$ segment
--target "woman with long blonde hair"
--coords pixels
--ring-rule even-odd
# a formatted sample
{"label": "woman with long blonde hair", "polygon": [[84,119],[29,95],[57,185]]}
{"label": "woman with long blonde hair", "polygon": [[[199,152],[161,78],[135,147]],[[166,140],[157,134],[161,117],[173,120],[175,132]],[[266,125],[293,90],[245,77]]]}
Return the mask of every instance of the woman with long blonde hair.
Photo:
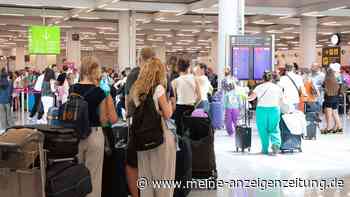
{"label": "woman with long blonde hair", "polygon": [[[140,151],[137,153],[138,161],[138,176],[145,178],[149,181],[156,180],[175,180],[176,153],[175,136],[165,125],[164,119],[165,120],[169,119],[172,115],[172,104],[168,100],[166,94],[167,79],[166,70],[166,66],[162,64],[160,60],[153,57],[144,63],[141,68],[138,78],[131,90],[131,94],[130,99],[138,106],[143,102],[144,102],[149,94],[153,94],[153,100],[156,108],[162,119],[163,136],[164,140],[161,145],[153,149],[145,151]],[[173,189],[167,188],[155,189],[151,187],[148,187],[141,191],[141,197],[173,197]]]}

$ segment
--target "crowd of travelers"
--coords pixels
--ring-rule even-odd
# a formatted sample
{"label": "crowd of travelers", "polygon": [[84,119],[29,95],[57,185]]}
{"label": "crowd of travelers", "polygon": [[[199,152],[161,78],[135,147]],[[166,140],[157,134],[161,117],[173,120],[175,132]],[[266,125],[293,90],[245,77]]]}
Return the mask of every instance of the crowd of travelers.
{"label": "crowd of travelers", "polygon": [[[268,71],[264,73],[263,81],[249,83],[250,91],[242,91],[241,83],[233,76],[229,68],[225,68],[225,77],[219,87],[218,78],[211,68],[204,64],[191,65],[189,60],[183,58],[171,57],[167,64],[163,64],[155,55],[154,50],[145,47],[141,52],[141,58],[137,67],[131,68],[127,67],[118,74],[112,69],[102,68],[97,59],[90,57],[84,58],[79,72],[70,69],[66,66],[51,65],[41,72],[29,68],[11,73],[2,68],[0,75],[0,128],[4,129],[14,124],[13,111],[18,111],[21,106],[21,96],[17,90],[30,92],[34,99],[33,105],[30,110],[29,121],[33,123],[46,124],[48,119],[50,108],[61,105],[66,102],[72,92],[82,94],[89,105],[89,122],[93,132],[85,139],[80,141],[79,148],[79,159],[90,170],[93,188],[89,196],[94,197],[101,196],[102,171],[105,140],[101,127],[115,123],[122,120],[129,120],[144,103],[153,105],[160,116],[162,123],[163,142],[153,149],[140,151],[133,138],[129,140],[126,159],[126,171],[130,193],[134,197],[149,197],[154,196],[169,197],[173,196],[173,189],[155,189],[150,187],[139,192],[136,185],[138,177],[145,177],[150,179],[171,180],[175,179],[175,166],[177,146],[176,136],[184,133],[183,117],[186,112],[201,108],[206,112],[210,113],[210,99],[219,93],[223,95],[223,106],[225,110],[225,126],[228,134],[232,137],[239,120],[242,100],[249,100],[256,110],[256,122],[262,146],[262,153],[267,154],[271,145],[273,152],[277,153],[281,144],[281,137],[279,129],[279,124],[282,112],[291,112],[297,110],[304,111],[305,103],[317,109],[320,121],[324,112],[326,121],[325,128],[321,129],[321,134],[336,133],[342,133],[343,129],[339,116],[340,97],[348,84],[349,73],[341,69],[339,65],[334,65],[324,68],[316,64],[311,65],[311,69],[307,68],[300,68],[296,65],[287,65],[283,68],[274,72]],[[167,127],[166,121],[174,118],[177,129],[175,133]]]}

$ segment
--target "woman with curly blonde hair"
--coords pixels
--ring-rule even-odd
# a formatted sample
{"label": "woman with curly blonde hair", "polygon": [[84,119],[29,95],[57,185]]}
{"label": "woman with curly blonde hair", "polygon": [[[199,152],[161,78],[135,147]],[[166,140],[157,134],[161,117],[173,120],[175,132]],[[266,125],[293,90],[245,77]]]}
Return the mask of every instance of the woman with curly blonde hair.
{"label": "woman with curly blonde hair", "polygon": [[[147,95],[152,94],[155,106],[158,112],[162,117],[163,138],[164,138],[163,144],[153,149],[145,151],[140,151],[137,153],[138,161],[138,176],[147,179],[148,181],[157,180],[175,180],[176,151],[175,136],[165,125],[164,119],[165,120],[169,119],[172,115],[172,104],[168,100],[166,95],[167,77],[165,64],[164,66],[158,58],[151,58],[142,66],[137,80],[131,90],[131,98],[137,107],[146,100]],[[148,187],[141,191],[141,197],[173,197],[173,189],[167,188],[155,189],[151,187]]]}

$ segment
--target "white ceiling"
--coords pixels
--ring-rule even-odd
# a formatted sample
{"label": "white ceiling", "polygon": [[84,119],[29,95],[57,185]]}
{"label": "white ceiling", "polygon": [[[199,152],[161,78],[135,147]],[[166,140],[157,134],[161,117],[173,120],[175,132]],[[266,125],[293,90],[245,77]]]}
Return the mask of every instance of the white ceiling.
{"label": "white ceiling", "polygon": [[[64,48],[64,37],[66,31],[77,31],[82,33],[83,50],[98,50],[115,51],[118,47],[118,19],[120,10],[133,10],[137,21],[137,43],[140,48],[145,45],[154,46],[166,46],[169,52],[179,52],[183,51],[207,53],[210,49],[210,39],[217,30],[217,0],[124,0],[120,1],[106,0],[33,0],[29,1],[21,0],[0,0],[0,48],[12,48],[18,45],[26,46],[26,30],[28,25],[42,24],[44,16],[46,24],[58,25],[62,27],[62,48]],[[304,15],[318,17],[319,27],[318,38],[319,44],[324,46],[329,44],[328,39],[331,33],[342,32],[345,45],[350,39],[350,0],[246,0],[246,34],[275,34],[277,38],[277,47],[282,48],[298,48],[300,17]]]}

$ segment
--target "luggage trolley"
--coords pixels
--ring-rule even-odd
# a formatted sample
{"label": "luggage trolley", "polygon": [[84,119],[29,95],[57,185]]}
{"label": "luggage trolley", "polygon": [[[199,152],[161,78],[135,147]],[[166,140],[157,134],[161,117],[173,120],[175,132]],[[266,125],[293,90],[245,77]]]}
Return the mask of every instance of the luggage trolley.
{"label": "luggage trolley", "polygon": [[[2,175],[6,179],[0,179],[0,186],[0,193],[5,196],[18,197],[46,197],[45,189],[46,179],[46,154],[44,150],[44,135],[35,129],[25,129],[15,130],[7,129],[5,133],[0,136],[0,178]],[[40,170],[34,165],[39,158]],[[34,181],[40,179],[40,180],[41,184],[38,185],[36,181]],[[40,178],[37,175],[38,171],[40,174]]]}

